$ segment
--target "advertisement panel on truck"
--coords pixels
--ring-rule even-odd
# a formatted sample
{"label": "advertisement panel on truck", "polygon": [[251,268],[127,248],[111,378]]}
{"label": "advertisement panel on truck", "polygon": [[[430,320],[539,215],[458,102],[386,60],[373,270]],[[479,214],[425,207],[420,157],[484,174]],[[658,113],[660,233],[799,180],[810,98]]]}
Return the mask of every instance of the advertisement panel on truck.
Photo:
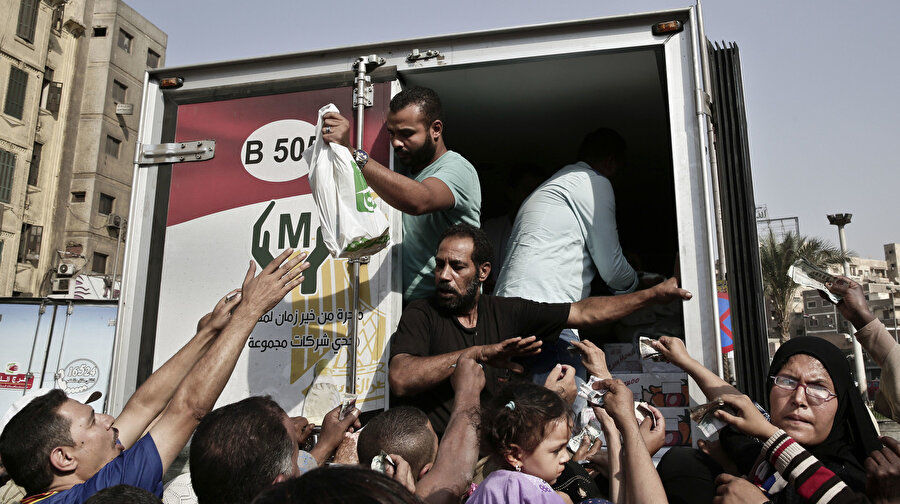
{"label": "advertisement panel on truck", "polygon": [[[179,105],[175,135],[177,143],[206,138],[217,141],[214,159],[172,166],[159,296],[153,369],[171,357],[194,332],[198,318],[212,309],[218,299],[239,286],[252,259],[258,271],[288,246],[308,253],[310,265],[303,283],[258,322],[218,404],[225,404],[252,395],[269,394],[293,416],[303,413],[304,402],[314,381],[332,383],[342,392],[346,384],[353,281],[346,260],[331,258],[322,239],[319,218],[308,180],[309,165],[304,152],[314,140],[318,109],[333,102],[347,115],[352,116],[350,88],[335,88]],[[360,397],[357,404],[366,411],[385,406],[387,367],[385,351],[393,320],[387,305],[391,287],[391,254],[381,251],[360,267],[356,388]],[[389,84],[378,84],[376,106],[367,110],[366,147],[374,158],[387,165],[388,145],[383,127],[390,91]]]}

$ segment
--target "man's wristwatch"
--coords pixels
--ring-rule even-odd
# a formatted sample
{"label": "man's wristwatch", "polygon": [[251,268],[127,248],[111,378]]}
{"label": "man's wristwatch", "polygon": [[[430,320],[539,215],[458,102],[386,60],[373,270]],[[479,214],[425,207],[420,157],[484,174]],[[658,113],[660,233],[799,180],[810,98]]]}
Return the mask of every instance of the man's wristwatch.
{"label": "man's wristwatch", "polygon": [[357,149],[352,152],[353,158],[359,169],[361,169],[365,166],[369,159],[368,153],[362,149]]}

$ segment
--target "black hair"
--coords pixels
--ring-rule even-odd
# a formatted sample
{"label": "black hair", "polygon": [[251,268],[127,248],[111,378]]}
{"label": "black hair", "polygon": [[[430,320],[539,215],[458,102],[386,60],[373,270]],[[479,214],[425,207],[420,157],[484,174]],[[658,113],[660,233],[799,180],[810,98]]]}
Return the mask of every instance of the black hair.
{"label": "black hair", "polygon": [[156,495],[146,490],[132,486],[123,484],[119,484],[111,487],[106,488],[98,492],[86,500],[84,504],[118,504],[122,503],[141,504],[158,504],[162,502]]}
{"label": "black hair", "polygon": [[527,453],[533,452],[546,436],[550,425],[555,421],[563,419],[571,425],[572,419],[571,410],[558,394],[542,386],[532,383],[515,383],[503,387],[482,409],[481,428],[483,448],[489,450],[493,456],[500,458],[509,451],[511,445],[515,444]]}
{"label": "black hair", "polygon": [[390,111],[395,113],[409,106],[417,106],[424,117],[426,127],[431,125],[434,121],[442,119],[442,107],[440,99],[436,93],[430,88],[418,87],[413,87],[402,91],[393,97],[390,103]]}
{"label": "black hair", "polygon": [[205,416],[196,429],[190,447],[190,463],[191,483],[200,503],[247,503],[262,490],[270,485],[278,475],[291,476],[295,444],[283,423],[288,415],[268,396],[254,396],[214,410]]}
{"label": "black hair", "polygon": [[612,155],[618,166],[624,165],[627,146],[625,140],[615,131],[609,128],[600,128],[587,134],[584,138],[578,152],[578,159],[589,164],[601,161]]}
{"label": "black hair", "polygon": [[383,450],[388,453],[399,455],[409,463],[414,477],[418,477],[419,473],[424,466],[434,461],[436,453],[434,445],[435,434],[427,427],[429,419],[422,410],[409,406],[401,406],[388,409],[369,421],[359,435],[357,446],[358,456],[361,464],[366,465]]}
{"label": "black hair", "polygon": [[299,504],[314,503],[345,504],[421,504],[420,500],[397,481],[370,469],[358,466],[330,466],[316,469],[296,478],[285,481],[266,489],[254,500],[252,504]]}
{"label": "black hair", "polygon": [[6,426],[0,436],[0,456],[8,472],[17,485],[24,487],[28,495],[43,492],[52,485],[54,476],[49,454],[58,446],[73,446],[74,442],[71,436],[71,422],[59,414],[58,409],[69,399],[62,390],[54,389],[46,394],[35,398],[13,417]]}
{"label": "black hair", "polygon": [[480,267],[484,263],[493,263],[493,249],[490,241],[487,235],[482,229],[466,223],[460,223],[451,226],[444,230],[440,236],[439,244],[449,237],[455,237],[460,236],[472,239],[473,245],[472,260],[476,267]]}

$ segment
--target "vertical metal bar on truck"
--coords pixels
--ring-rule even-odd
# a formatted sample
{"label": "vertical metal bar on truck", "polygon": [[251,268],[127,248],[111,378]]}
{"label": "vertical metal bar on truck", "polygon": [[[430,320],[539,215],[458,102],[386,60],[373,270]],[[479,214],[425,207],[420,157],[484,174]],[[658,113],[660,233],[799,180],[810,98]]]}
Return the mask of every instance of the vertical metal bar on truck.
{"label": "vertical metal bar on truck", "polygon": [[[712,128],[709,114],[711,103],[709,92],[709,82],[703,71],[703,54],[706,50],[705,38],[702,29],[700,6],[698,0],[696,9],[691,9],[691,30],[695,48],[697,52],[694,63],[694,78],[697,89],[695,93],[698,128],[698,138],[701,149],[700,161],[702,180],[704,187],[709,179],[713,186],[713,194],[716,194],[716,181],[710,175],[714,154],[711,144],[712,137],[707,137],[704,133]],[[716,371],[719,377],[724,377],[724,366],[719,325],[719,317],[718,296],[713,296],[709,302],[715,326],[714,335],[716,350]],[[709,191],[704,189],[704,213],[709,227]],[[713,275],[712,293],[717,293],[716,276]],[[719,230],[718,221],[718,213],[713,217],[716,222],[712,224]],[[721,264],[724,264],[724,255],[720,255]],[[721,234],[716,238],[721,239]]]}
{"label": "vertical metal bar on truck", "polygon": [[[357,354],[359,295],[359,280],[360,262],[368,263],[368,257],[362,258],[351,258],[348,262],[353,284],[353,291],[350,321],[348,327],[348,335],[351,343],[347,346],[348,351],[347,362],[347,378],[346,391],[351,394],[356,394]],[[372,77],[366,76],[369,57],[360,57],[354,64],[356,68],[355,89],[356,133],[355,146],[362,149],[364,137],[364,125],[366,102],[366,86]]]}

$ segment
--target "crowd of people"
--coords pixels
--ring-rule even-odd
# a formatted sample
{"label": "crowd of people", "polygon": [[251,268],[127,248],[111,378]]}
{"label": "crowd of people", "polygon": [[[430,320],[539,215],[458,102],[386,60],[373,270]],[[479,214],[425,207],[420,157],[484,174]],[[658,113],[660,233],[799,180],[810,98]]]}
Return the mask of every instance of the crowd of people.
{"label": "crowd of people", "polygon": [[[649,307],[686,303],[693,297],[672,278],[660,281],[640,274],[628,263],[618,242],[611,177],[624,165],[625,142],[616,132],[604,128],[586,135],[575,164],[566,166],[532,191],[507,225],[504,257],[494,258],[494,245],[479,224],[481,195],[473,165],[444,146],[441,104],[434,91],[413,87],[392,99],[387,127],[396,158],[411,172],[409,177],[382,166],[349,144],[349,121],[335,113],[325,116],[324,140],[350,148],[366,180],[387,203],[403,212],[403,312],[391,340],[388,370],[391,407],[362,423],[359,409],[336,405],[319,426],[289,415],[272,398],[256,396],[213,409],[257,321],[303,281],[306,255],[287,249],[258,274],[252,261],[240,288],[226,295],[199,321],[196,335],[142,384],[115,419],[58,390],[27,396],[12,406],[0,426],[0,454],[8,479],[0,494],[3,503],[306,503],[577,503],[900,502],[900,442],[879,436],[876,423],[856,390],[844,353],[823,338],[799,337],[785,342],[774,356],[768,374],[768,411],[693,358],[679,336],[662,336],[648,343],[656,353],[691,377],[708,400],[721,406],[712,415],[725,426],[714,439],[669,449],[655,465],[653,458],[666,442],[666,419],[656,407],[636,404],[633,391],[610,373],[602,348],[578,332],[613,322]],[[883,370],[875,410],[900,421],[900,346],[868,309],[861,286],[841,276],[826,287],[843,298],[836,308],[858,331],[855,336]],[[163,476],[189,441],[189,470],[163,486]],[[608,295],[590,296],[598,279]],[[586,427],[593,421],[601,427],[596,436]]]}

